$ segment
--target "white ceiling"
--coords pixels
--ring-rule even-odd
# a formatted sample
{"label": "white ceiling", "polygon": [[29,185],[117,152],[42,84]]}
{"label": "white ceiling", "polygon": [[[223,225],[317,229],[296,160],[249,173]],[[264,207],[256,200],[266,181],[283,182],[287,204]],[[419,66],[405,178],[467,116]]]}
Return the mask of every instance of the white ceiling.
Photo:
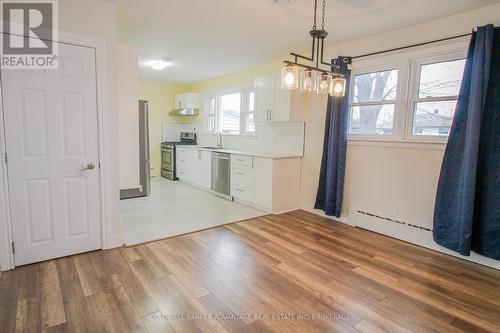
{"label": "white ceiling", "polygon": [[[312,25],[312,0],[300,0],[280,1],[276,4],[270,0],[106,0],[118,5],[118,35],[120,41],[135,44],[139,51],[139,70],[141,79],[174,83],[192,83],[220,76],[275,60],[293,51],[303,51],[310,43],[308,32]],[[326,30],[330,32],[328,43],[348,40],[418,23],[500,2],[500,0],[328,0]],[[162,71],[154,71],[142,63],[163,57],[168,58],[173,64]]]}

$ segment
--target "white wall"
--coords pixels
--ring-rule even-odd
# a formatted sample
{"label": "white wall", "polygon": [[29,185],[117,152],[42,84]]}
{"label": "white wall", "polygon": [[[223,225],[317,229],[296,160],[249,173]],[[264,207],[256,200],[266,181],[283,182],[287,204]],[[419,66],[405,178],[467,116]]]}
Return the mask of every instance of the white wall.
{"label": "white wall", "polygon": [[[445,146],[432,144],[386,143],[361,142],[350,141],[348,145],[343,213],[343,218],[347,217],[349,208],[360,209],[423,226],[432,227],[432,221],[437,184]],[[327,58],[334,58],[340,55],[353,56],[470,32],[473,28],[490,23],[500,25],[500,4],[495,5],[432,21],[340,44],[327,48]],[[301,201],[304,208],[309,209],[313,207],[316,195],[322,152],[325,117],[326,99],[316,98],[314,102],[318,111],[309,113],[307,121],[306,132],[305,153],[302,170]],[[394,207],[397,211],[395,215]]]}
{"label": "white wall", "polygon": [[140,161],[139,154],[139,128],[138,105],[138,59],[137,50],[134,46],[122,43],[117,43],[117,59],[116,63],[117,69],[116,75],[117,85],[117,105],[119,116],[119,173],[120,189],[125,189],[138,188],[140,185],[140,174],[139,165]]}

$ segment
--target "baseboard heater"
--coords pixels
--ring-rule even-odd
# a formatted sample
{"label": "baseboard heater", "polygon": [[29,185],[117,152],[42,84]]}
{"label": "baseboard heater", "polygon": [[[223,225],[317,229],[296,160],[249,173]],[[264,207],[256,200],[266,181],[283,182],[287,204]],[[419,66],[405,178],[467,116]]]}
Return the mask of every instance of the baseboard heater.
{"label": "baseboard heater", "polygon": [[406,226],[413,228],[422,230],[430,232],[432,232],[432,229],[431,229],[413,224],[402,221],[380,216],[376,214],[371,213],[359,210],[356,210],[357,213],[376,218]]}

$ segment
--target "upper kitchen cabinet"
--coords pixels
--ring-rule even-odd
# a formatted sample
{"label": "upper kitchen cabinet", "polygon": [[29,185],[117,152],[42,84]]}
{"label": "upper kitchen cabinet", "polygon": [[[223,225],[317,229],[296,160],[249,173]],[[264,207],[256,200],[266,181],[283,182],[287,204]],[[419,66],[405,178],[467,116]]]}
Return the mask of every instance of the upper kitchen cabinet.
{"label": "upper kitchen cabinet", "polygon": [[193,93],[184,93],[175,96],[175,108],[180,109],[198,109],[199,107],[199,101],[200,99],[199,94]]}
{"label": "upper kitchen cabinet", "polygon": [[280,78],[280,74],[272,74],[258,77],[255,80],[256,115],[255,117],[256,121],[265,122],[271,122],[304,121],[303,110],[303,94],[297,90],[291,90],[281,89]]}

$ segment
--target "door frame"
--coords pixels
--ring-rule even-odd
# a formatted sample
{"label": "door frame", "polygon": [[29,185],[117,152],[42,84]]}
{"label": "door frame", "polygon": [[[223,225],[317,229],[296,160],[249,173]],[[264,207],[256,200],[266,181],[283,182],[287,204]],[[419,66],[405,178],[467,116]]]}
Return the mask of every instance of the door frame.
{"label": "door frame", "polygon": [[[102,249],[112,248],[121,246],[121,234],[113,235],[112,228],[113,207],[112,202],[107,198],[113,198],[112,178],[113,170],[109,162],[111,158],[108,152],[113,140],[109,131],[105,131],[109,126],[112,120],[109,114],[109,101],[106,46],[106,42],[102,39],[59,31],[58,42],[67,44],[95,49],[96,91],[98,126],[98,143],[100,208],[101,242]],[[5,159],[6,146],[2,87],[0,82],[0,186],[0,272],[15,268],[14,255],[12,249],[13,236],[10,209],[10,197],[8,185],[8,168]]]}

